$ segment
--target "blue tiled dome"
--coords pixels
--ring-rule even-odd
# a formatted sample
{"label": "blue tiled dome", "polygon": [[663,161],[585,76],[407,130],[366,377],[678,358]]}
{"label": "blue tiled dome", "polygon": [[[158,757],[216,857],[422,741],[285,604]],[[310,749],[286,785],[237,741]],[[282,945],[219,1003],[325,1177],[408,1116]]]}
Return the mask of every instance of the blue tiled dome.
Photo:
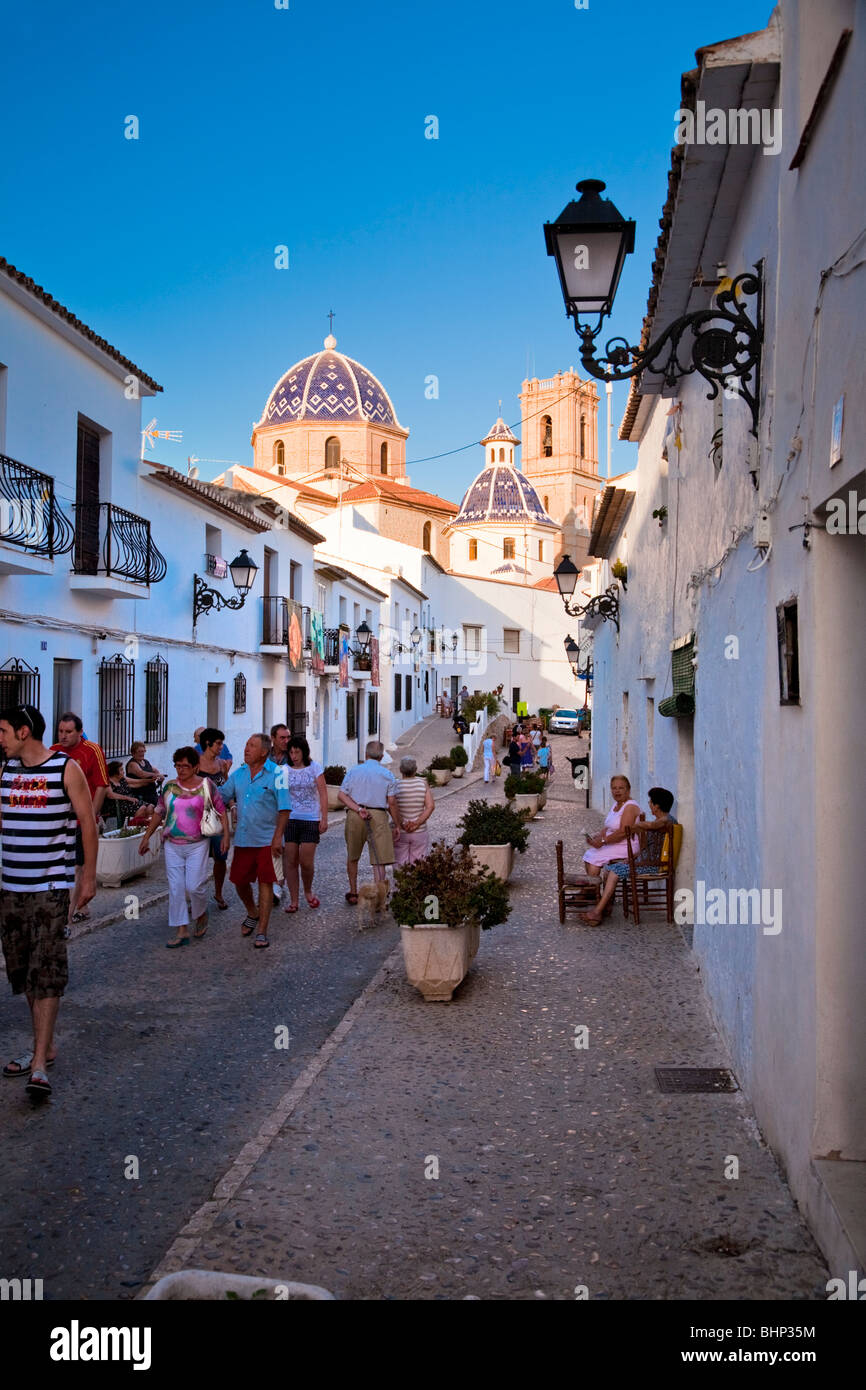
{"label": "blue tiled dome", "polygon": [[260,424],[264,426],[304,420],[335,421],[367,421],[375,424],[399,426],[393,406],[383,386],[366,368],[336,350],[336,339],[329,335],[325,340],[323,350],[298,362],[281,378],[268,399]]}
{"label": "blue tiled dome", "polygon": [[529,523],[558,529],[556,524],[544,509],[534,489],[525,476],[509,463],[491,464],[478,474],[464,497],[458,514],[451,526],[469,526],[487,523],[499,524],[503,523],[516,524]]}

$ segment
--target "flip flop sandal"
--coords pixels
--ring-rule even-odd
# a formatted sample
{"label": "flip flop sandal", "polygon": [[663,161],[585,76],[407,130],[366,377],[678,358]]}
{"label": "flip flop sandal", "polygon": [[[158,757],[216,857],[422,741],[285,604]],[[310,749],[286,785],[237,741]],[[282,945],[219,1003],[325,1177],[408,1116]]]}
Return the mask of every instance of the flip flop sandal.
{"label": "flip flop sandal", "polygon": [[228,910],[228,903],[221,899],[214,897],[214,901],[219,910]]}
{"label": "flip flop sandal", "polygon": [[317,909],[320,905],[320,900],[314,895],[305,897],[310,909]]}
{"label": "flip flop sandal", "polygon": [[[32,1065],[33,1053],[30,1052],[12,1060],[2,1069],[3,1076],[9,1078],[25,1077],[30,1075]],[[51,1057],[46,1063],[46,1067],[52,1067],[56,1059]]]}
{"label": "flip flop sandal", "polygon": [[197,921],[194,931],[194,935],[196,939],[201,939],[206,933],[208,929],[208,923],[206,914],[203,922]]}
{"label": "flip flop sandal", "polygon": [[245,918],[241,928],[241,933],[243,937],[248,937],[253,934],[258,924],[258,919],[248,917]]}
{"label": "flip flop sandal", "polygon": [[259,949],[263,949],[270,946],[269,938],[261,934],[258,934],[254,942],[254,948]]}
{"label": "flip flop sandal", "polygon": [[189,945],[191,939],[187,936],[166,943],[166,949],[174,949]]}
{"label": "flip flop sandal", "polygon": [[298,904],[287,903],[284,907],[283,911],[288,914],[292,914],[298,912]]}
{"label": "flip flop sandal", "polygon": [[44,1071],[38,1070],[31,1072],[30,1078],[25,1089],[31,1096],[43,1098],[49,1097],[52,1093],[52,1086]]}
{"label": "flip flop sandal", "polygon": [[84,921],[90,920],[90,913],[86,912],[76,911],[72,916],[72,922],[76,923]]}
{"label": "flip flop sandal", "polygon": [[347,892],[345,895],[346,902],[352,905],[356,905],[359,900],[358,895],[353,893]]}

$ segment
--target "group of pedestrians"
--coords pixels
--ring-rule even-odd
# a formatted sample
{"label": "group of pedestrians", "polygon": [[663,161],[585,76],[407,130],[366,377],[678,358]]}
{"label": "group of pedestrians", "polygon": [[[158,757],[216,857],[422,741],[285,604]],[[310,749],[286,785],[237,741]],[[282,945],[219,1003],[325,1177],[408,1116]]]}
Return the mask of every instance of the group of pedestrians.
{"label": "group of pedestrians", "polygon": [[517,723],[512,729],[505,760],[511,773],[518,773],[536,771],[549,780],[554,771],[552,753],[547,738],[537,723],[529,728]]}

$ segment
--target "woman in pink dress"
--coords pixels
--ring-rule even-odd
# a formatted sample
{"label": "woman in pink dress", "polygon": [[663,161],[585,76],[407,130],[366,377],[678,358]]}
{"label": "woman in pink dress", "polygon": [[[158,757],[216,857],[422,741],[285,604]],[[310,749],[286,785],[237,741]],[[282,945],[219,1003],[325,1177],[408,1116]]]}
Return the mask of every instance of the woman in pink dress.
{"label": "woman in pink dress", "polygon": [[[584,855],[588,875],[595,877],[599,875],[603,866],[612,861],[621,860],[627,857],[628,828],[635,822],[640,812],[639,804],[630,797],[630,783],[628,777],[617,775],[611,779],[611,793],[614,799],[614,804],[606,817],[602,831],[593,837],[586,831],[588,847]],[[639,849],[637,837],[631,836],[633,851]]]}

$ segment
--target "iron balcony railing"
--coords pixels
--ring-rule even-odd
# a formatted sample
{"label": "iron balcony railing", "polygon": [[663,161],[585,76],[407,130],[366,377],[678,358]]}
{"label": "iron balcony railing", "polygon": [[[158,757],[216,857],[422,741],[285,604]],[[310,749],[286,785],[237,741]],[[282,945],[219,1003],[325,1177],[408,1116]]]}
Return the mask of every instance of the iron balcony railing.
{"label": "iron balcony railing", "polygon": [[285,597],[271,595],[263,597],[262,645],[272,645],[288,647],[289,622],[287,601]]}
{"label": "iron balcony railing", "polygon": [[149,521],[111,503],[86,502],[75,504],[76,519],[73,558],[73,572],[80,575],[105,575],[147,585],[161,581],[167,573],[167,561],[152,541]]}
{"label": "iron balcony railing", "polygon": [[228,565],[226,560],[222,558],[206,552],[204,559],[205,572],[212,575],[217,578],[222,579],[227,577],[228,571]]}
{"label": "iron balcony railing", "polygon": [[326,666],[338,666],[340,659],[340,642],[341,630],[339,629],[324,629],[324,647],[325,653],[324,658]]}
{"label": "iron balcony railing", "polygon": [[74,529],[56,501],[52,477],[4,455],[0,455],[0,541],[20,547],[30,553],[51,559],[72,549],[74,542]]}

